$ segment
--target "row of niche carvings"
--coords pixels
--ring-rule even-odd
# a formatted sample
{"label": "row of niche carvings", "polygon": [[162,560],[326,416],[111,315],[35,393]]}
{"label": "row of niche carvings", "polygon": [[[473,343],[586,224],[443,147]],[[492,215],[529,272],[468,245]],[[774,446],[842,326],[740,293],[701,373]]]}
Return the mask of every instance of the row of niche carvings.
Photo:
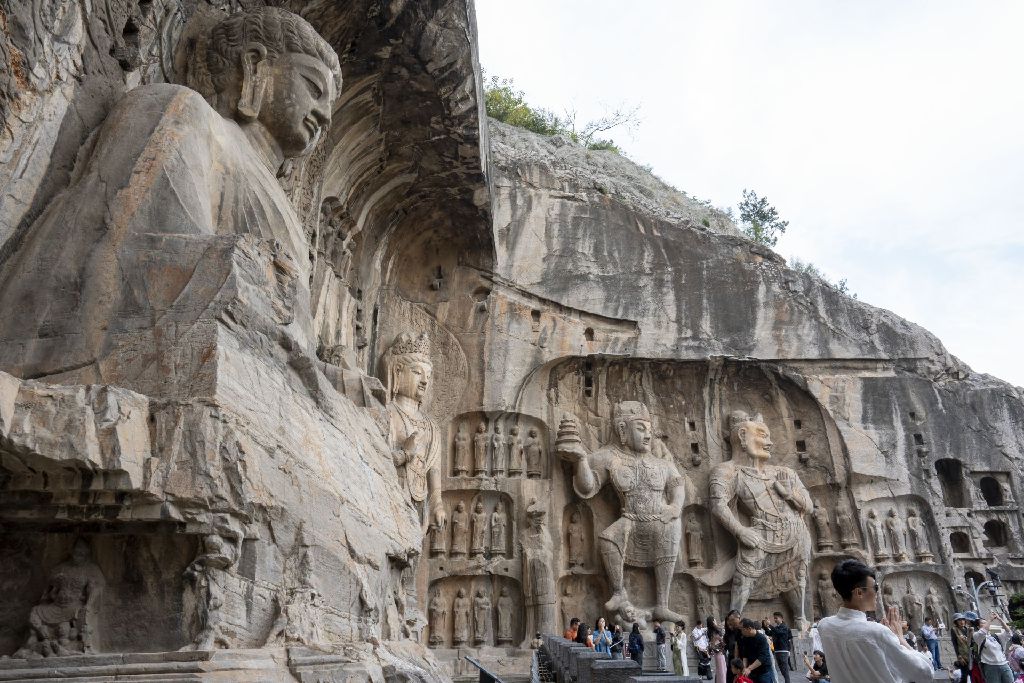
{"label": "row of niche carvings", "polygon": [[479,413],[462,416],[458,419],[452,443],[450,474],[455,477],[477,478],[498,477],[519,478],[523,476],[532,479],[544,478],[546,470],[544,438],[546,431],[532,418],[521,415],[516,418],[494,418],[489,421],[485,415]]}
{"label": "row of niche carvings", "polygon": [[522,642],[524,635],[524,627],[521,606],[523,602],[520,592],[512,580],[499,577],[482,577],[446,577],[434,582],[431,587],[427,615],[429,633],[428,643],[432,648],[469,646],[510,645]]}
{"label": "row of niche carvings", "polygon": [[[513,556],[509,541],[512,535],[512,521],[515,509],[507,495],[494,492],[482,492],[467,503],[463,491],[448,492],[447,498],[459,497],[451,506],[451,513],[447,515],[448,523],[444,528],[433,523],[429,530],[430,555],[435,558],[448,557],[454,559],[467,557],[497,559]],[[446,510],[450,503],[443,503]]]}

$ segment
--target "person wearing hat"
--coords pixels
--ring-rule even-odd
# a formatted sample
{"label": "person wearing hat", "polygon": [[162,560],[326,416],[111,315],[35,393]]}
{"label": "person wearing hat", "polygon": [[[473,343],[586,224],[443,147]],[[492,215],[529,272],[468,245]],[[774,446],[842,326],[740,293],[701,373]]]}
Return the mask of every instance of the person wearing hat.
{"label": "person wearing hat", "polygon": [[973,630],[962,613],[954,613],[953,618],[953,624],[950,630],[950,634],[955,654],[955,668],[960,671],[959,683],[967,683],[969,679],[969,673],[971,661],[971,647]]}
{"label": "person wearing hat", "polygon": [[1014,675],[1004,654],[1004,648],[1002,642],[988,631],[989,620],[998,622],[1002,627],[1004,632],[1010,630],[1005,621],[993,610],[990,614],[990,620],[983,619],[973,612],[964,613],[965,618],[973,624],[974,632],[972,636],[986,683],[1013,683]]}

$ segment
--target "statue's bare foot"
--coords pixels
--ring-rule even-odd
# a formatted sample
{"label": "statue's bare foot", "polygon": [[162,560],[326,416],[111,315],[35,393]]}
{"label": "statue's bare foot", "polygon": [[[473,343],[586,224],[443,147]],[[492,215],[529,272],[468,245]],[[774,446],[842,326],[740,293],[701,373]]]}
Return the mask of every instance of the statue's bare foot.
{"label": "statue's bare foot", "polygon": [[605,604],[605,609],[610,612],[620,612],[625,613],[626,608],[633,609],[627,595],[624,590],[617,590]]}
{"label": "statue's bare foot", "polygon": [[685,621],[684,616],[670,609],[664,605],[658,605],[653,610],[653,619],[665,622],[676,622]]}

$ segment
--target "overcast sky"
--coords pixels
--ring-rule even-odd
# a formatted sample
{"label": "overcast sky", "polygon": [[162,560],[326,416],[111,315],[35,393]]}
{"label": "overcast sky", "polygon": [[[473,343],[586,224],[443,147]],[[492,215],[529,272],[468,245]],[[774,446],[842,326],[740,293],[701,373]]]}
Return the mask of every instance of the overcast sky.
{"label": "overcast sky", "polygon": [[1024,2],[779,0],[774,2],[659,0],[477,0],[481,63],[489,73],[512,78],[533,104],[558,111],[571,107],[586,121],[621,103],[642,105],[637,129],[612,135],[632,157],[678,188],[720,206],[736,205],[745,187],[767,196],[791,226],[776,248],[780,255],[812,261],[834,280],[845,277],[861,300],[892,310],[937,334],[951,352],[978,370],[1024,386],[1024,134]]}

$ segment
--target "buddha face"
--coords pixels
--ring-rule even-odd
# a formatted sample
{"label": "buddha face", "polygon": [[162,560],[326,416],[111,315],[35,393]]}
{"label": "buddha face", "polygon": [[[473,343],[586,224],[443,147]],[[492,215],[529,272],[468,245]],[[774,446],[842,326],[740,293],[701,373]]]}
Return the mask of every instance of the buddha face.
{"label": "buddha face", "polygon": [[758,460],[765,460],[770,459],[773,445],[768,427],[763,422],[747,422],[740,430],[740,439],[742,447],[751,459]]}
{"label": "buddha face", "polygon": [[632,451],[639,454],[645,454],[651,452],[652,426],[650,420],[636,419],[632,419],[619,424],[618,428],[621,442],[623,446]]}
{"label": "buddha face", "polygon": [[398,365],[396,371],[394,391],[396,395],[403,396],[414,399],[418,402],[422,402],[429,387],[432,375],[432,365],[428,362],[417,360],[406,360]]}
{"label": "buddha face", "polygon": [[294,158],[308,153],[319,139],[324,128],[331,122],[332,104],[336,96],[334,79],[331,70],[318,58],[299,53],[284,53],[270,63],[270,84],[259,109],[258,119],[278,145],[285,158]]}

